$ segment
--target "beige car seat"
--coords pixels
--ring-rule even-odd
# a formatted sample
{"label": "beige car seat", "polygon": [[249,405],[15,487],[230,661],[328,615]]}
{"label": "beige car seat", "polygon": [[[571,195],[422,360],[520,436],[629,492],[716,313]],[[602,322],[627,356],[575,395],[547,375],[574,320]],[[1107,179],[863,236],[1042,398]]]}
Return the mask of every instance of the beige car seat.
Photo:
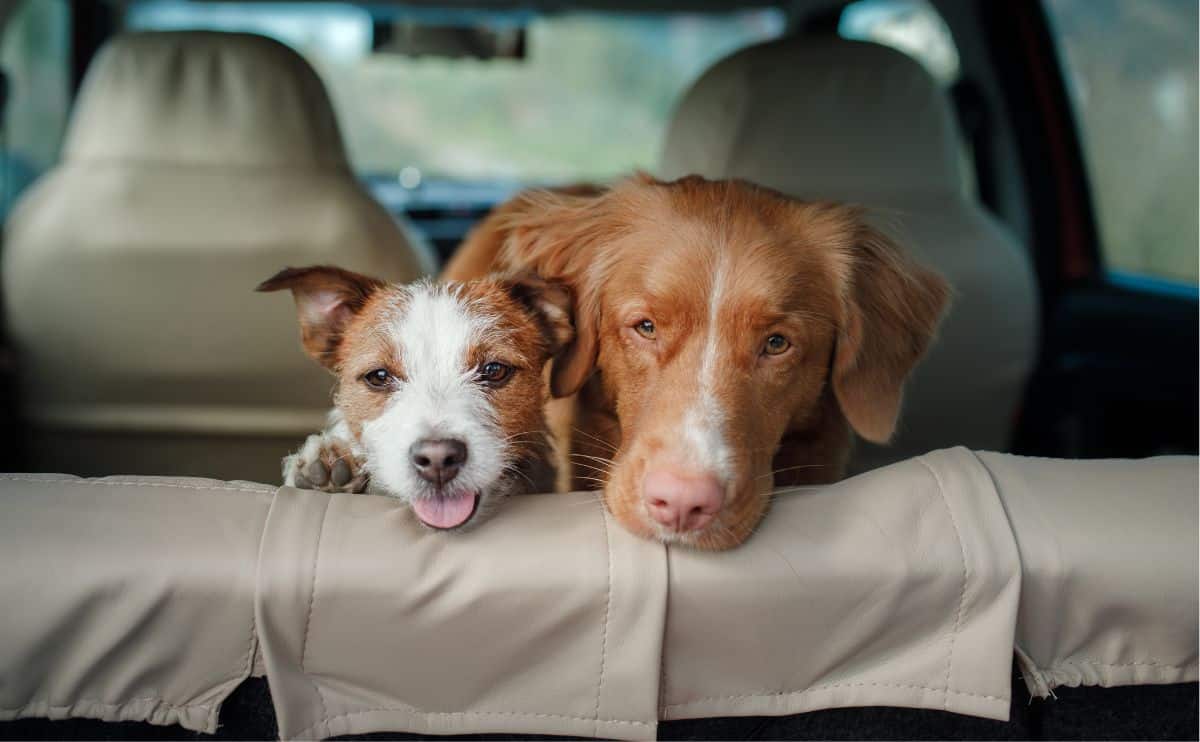
{"label": "beige car seat", "polygon": [[254,286],[283,267],[326,262],[401,282],[428,272],[430,264],[395,220],[360,186],[348,164],[334,113],[318,76],[298,54],[269,39],[241,33],[136,33],[117,38],[98,54],[81,89],[59,163],[26,193],[6,226],[3,283],[10,337],[17,354],[21,406],[30,428],[28,464],[35,472],[189,474],[279,482],[279,458],[322,424],[330,403],[331,377],[301,352],[293,307],[287,296],[255,294]]}
{"label": "beige car seat", "polygon": [[696,173],[709,177],[742,177],[800,198],[851,201],[870,207],[876,222],[949,279],[957,292],[940,338],[908,384],[904,413],[893,445],[883,448],[860,442],[852,468],[859,471],[943,447],[962,445],[977,449],[1005,450],[1035,353],[1038,309],[1031,260],[1012,234],[969,197],[961,143],[947,96],[917,62],[887,47],[832,38],[797,37],[748,48],[720,62],[705,73],[681,99],[667,133],[660,168],[666,178]]}

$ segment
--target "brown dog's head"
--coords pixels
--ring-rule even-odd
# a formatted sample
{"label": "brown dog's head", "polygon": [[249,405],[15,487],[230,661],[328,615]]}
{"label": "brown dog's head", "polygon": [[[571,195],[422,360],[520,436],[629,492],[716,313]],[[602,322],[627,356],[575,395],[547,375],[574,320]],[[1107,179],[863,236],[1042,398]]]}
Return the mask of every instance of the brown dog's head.
{"label": "brown dog's head", "polygon": [[433,528],[459,528],[475,520],[499,497],[524,488],[530,462],[548,463],[543,409],[547,400],[543,366],[573,337],[570,293],[565,288],[529,278],[507,279],[490,277],[462,283],[393,285],[331,266],[286,269],[258,287],[263,291],[289,289],[294,294],[305,351],[338,377],[336,404],[361,450],[374,487],[409,502],[422,522]]}
{"label": "brown dog's head", "polygon": [[[846,424],[868,441],[885,442],[892,435],[899,412],[904,381],[929,344],[948,299],[948,286],[865,222],[859,209],[828,203],[804,203],[742,181],[710,181],[694,176],[666,184],[640,175],[596,196],[531,191],[503,210],[499,218],[506,235],[500,264],[526,267],[571,286],[576,293],[576,339],[552,367],[552,388],[556,397],[575,393],[598,370],[598,379],[586,392],[615,414],[619,443],[605,482],[605,499],[613,515],[638,535],[714,549],[730,548],[747,538],[764,514],[773,482],[773,461],[785,437],[828,441],[831,428],[835,449],[848,446]],[[846,451],[830,451],[813,482],[839,478]]]}

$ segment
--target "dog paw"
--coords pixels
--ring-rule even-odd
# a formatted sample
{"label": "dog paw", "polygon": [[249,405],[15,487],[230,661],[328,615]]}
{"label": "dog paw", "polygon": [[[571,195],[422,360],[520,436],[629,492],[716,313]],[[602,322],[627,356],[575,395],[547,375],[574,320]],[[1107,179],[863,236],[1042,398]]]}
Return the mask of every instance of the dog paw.
{"label": "dog paw", "polygon": [[284,483],[288,486],[334,493],[360,493],[366,490],[369,480],[366,469],[353,453],[347,442],[325,433],[317,433],[309,436],[299,451],[285,458],[283,464]]}

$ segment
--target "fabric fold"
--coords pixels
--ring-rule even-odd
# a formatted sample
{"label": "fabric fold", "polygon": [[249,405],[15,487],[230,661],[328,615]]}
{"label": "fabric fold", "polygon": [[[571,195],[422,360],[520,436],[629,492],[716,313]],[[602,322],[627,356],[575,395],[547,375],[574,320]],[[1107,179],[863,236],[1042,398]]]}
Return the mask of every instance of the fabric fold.
{"label": "fabric fold", "polygon": [[978,455],[995,481],[1018,544],[1024,577],[1016,633],[1017,656],[1030,694],[1047,698],[1057,686],[1110,686],[1190,682],[1198,679],[1200,580],[1196,457],[1173,456],[1139,460],[1055,460],[982,452]]}
{"label": "fabric fold", "polygon": [[655,735],[661,638],[666,596],[666,567],[663,547],[633,537],[612,523],[594,494],[512,497],[497,514],[467,534],[440,533],[421,528],[408,510],[387,497],[327,495],[284,488],[277,499],[266,529],[257,611],[264,633],[263,652],[283,738],[302,739],[392,730],[436,734],[502,731],[641,739]]}
{"label": "fabric fold", "polygon": [[1020,581],[1016,551],[1008,525],[985,470],[968,450],[938,451],[830,486],[777,497],[759,532],[740,549],[718,555],[671,549],[662,718],[789,714],[830,707],[876,705],[938,709],[1002,720],[1009,717],[1011,650]]}
{"label": "fabric fold", "polygon": [[215,733],[221,702],[251,673],[256,642],[253,602],[259,537],[275,488],[239,482],[151,477],[84,479],[62,475],[13,475],[0,475],[0,543],[5,567],[0,582],[4,605],[0,634],[0,720],[29,717],[148,721],[157,724],[177,724],[195,731]]}

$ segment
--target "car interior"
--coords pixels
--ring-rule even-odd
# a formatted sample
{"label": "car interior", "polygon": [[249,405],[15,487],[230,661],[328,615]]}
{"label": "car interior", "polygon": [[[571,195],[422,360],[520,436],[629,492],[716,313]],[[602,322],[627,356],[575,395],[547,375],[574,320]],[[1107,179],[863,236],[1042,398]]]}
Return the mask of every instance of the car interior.
{"label": "car interior", "polygon": [[[829,199],[865,205],[873,221],[947,278],[955,293],[937,342],[911,378],[896,439],[888,446],[857,444],[851,470],[856,474],[950,447],[1059,459],[1124,459],[1197,454],[1199,425],[1196,4],[1169,0],[679,0],[414,1],[11,0],[0,3],[2,209],[0,398],[9,434],[0,469],[85,476],[152,475],[280,484],[280,460],[325,423],[332,379],[300,350],[291,303],[254,293],[254,286],[286,265],[331,264],[401,283],[433,275],[487,211],[524,188],[610,181],[639,169],[659,177],[743,178],[800,199]],[[1055,702],[1017,690],[1007,723],[915,709],[839,708],[789,715],[663,721],[660,738],[1196,738],[1197,686],[1184,682],[1119,688],[1060,688]],[[2,738],[208,738],[180,727],[109,721],[26,719],[0,722]],[[224,703],[217,737],[270,739],[279,735],[265,680],[251,677]]]}

